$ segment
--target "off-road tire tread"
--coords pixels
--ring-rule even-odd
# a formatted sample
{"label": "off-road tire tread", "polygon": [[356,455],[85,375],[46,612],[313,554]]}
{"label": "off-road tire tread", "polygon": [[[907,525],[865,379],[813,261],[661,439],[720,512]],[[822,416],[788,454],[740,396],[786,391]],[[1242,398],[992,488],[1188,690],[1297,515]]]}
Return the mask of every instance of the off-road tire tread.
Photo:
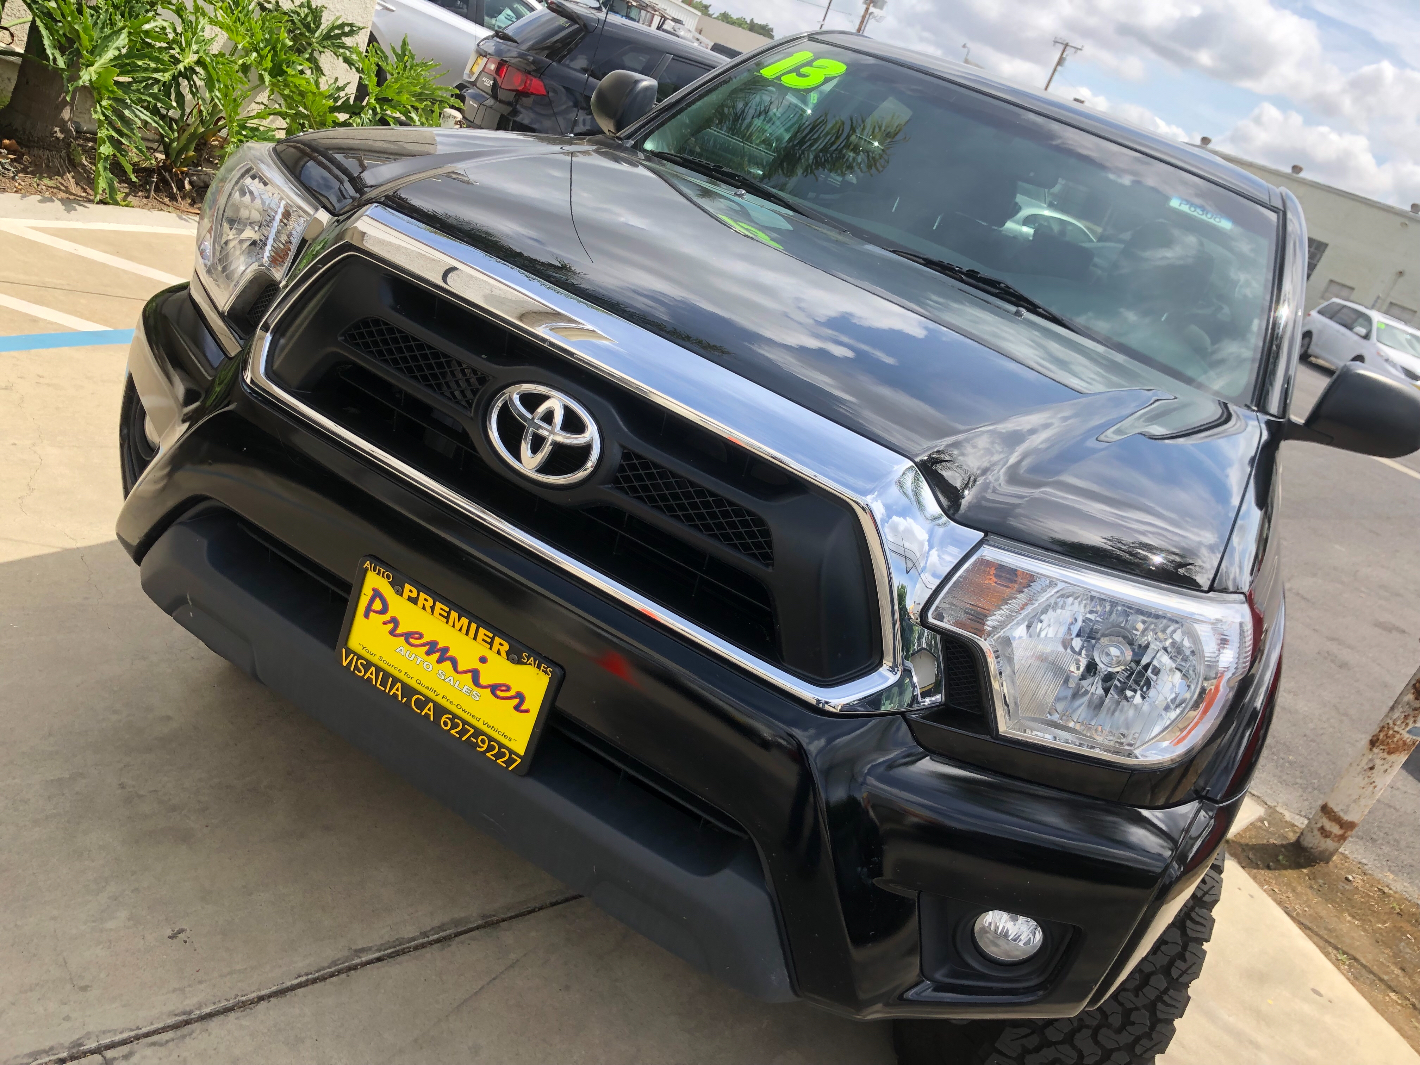
{"label": "off-road tire tread", "polygon": [[1166,1050],[1174,1035],[1174,1022],[1184,1013],[1189,1001],[1189,987],[1200,973],[1214,925],[1213,909],[1221,895],[1224,856],[1220,851],[1182,909],[1155,944],[1109,999],[1096,1008],[1067,1019],[1009,1022],[969,1060],[970,1065],[1154,1065],[1155,1058]]}

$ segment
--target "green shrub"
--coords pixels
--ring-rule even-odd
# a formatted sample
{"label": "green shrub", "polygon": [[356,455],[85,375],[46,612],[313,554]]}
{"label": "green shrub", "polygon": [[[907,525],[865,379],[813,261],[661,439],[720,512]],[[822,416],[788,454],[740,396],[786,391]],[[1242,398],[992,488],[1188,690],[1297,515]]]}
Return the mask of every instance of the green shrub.
{"label": "green shrub", "polygon": [[[176,176],[194,165],[218,165],[238,144],[321,128],[383,124],[437,124],[440,111],[454,101],[450,90],[433,81],[438,63],[418,59],[404,42],[390,54],[375,44],[363,52],[354,44],[363,31],[351,22],[325,19],[323,10],[311,0],[282,5],[271,0],[32,0],[28,4],[52,66],[64,72],[70,93],[87,86],[93,94],[96,136],[94,191],[96,201],[121,202],[117,171],[135,181],[134,164],[151,166],[177,190]],[[327,72],[331,68],[355,73],[354,86]]]}

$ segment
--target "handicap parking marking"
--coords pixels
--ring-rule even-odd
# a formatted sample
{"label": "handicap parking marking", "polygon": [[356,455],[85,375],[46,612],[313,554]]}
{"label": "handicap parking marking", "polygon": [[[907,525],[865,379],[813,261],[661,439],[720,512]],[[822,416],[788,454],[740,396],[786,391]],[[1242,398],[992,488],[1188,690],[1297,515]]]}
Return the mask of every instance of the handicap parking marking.
{"label": "handicap parking marking", "polygon": [[100,328],[41,334],[28,334],[0,337],[0,353],[37,350],[68,347],[131,344],[135,329],[106,329]]}

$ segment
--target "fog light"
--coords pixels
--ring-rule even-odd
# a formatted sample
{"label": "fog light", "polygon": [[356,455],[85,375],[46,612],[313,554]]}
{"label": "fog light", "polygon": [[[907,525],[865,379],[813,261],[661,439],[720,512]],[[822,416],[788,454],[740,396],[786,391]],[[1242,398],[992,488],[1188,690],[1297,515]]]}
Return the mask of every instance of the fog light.
{"label": "fog light", "polygon": [[990,910],[977,917],[973,926],[973,934],[976,945],[988,957],[1001,963],[1014,963],[1024,961],[1036,954],[1043,944],[1044,936],[1041,927],[1033,919],[999,910]]}

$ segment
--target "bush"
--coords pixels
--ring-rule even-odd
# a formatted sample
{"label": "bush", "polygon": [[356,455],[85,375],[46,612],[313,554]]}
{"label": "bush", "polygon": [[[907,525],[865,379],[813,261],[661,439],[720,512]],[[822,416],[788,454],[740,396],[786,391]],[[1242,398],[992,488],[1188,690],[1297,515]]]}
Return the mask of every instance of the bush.
{"label": "bush", "polygon": [[[64,73],[68,91],[90,88],[97,131],[94,162],[94,200],[121,202],[117,170],[135,181],[134,164],[150,166],[177,191],[177,176],[195,165],[218,165],[238,144],[321,128],[383,124],[433,125],[452,100],[452,92],[433,81],[437,63],[418,59],[404,42],[390,54],[376,44],[363,51],[354,44],[363,29],[347,21],[327,20],[314,0],[284,5],[268,0],[29,0],[28,5],[52,66]],[[328,65],[355,73],[354,86],[327,73]]]}

